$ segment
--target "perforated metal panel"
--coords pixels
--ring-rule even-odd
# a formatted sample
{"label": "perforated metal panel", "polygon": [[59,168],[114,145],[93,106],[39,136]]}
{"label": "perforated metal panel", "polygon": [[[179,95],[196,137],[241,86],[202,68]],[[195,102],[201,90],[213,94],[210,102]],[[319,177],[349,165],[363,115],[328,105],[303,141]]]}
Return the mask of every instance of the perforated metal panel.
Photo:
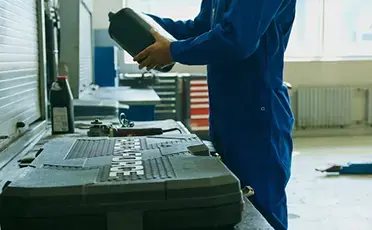
{"label": "perforated metal panel", "polygon": [[176,73],[171,73],[167,74],[158,74],[159,79],[159,83],[153,86],[154,89],[160,98],[162,103],[156,105],[155,114],[155,119],[158,120],[172,119],[175,120],[182,120],[183,116],[182,103],[182,81],[181,77]]}
{"label": "perforated metal panel", "polygon": [[39,97],[39,51],[38,16],[37,12],[38,6],[36,0],[1,0],[0,3],[0,136],[10,136],[16,133],[16,122],[24,122],[27,126],[41,117],[41,109]]}

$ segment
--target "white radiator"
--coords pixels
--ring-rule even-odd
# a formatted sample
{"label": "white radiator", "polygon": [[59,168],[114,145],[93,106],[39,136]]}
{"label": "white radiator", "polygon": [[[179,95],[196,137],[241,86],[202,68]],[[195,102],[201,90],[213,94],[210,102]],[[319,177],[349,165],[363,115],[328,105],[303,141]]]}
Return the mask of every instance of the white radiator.
{"label": "white radiator", "polygon": [[369,88],[368,95],[368,124],[371,125],[372,125],[372,87],[370,90]]}
{"label": "white radiator", "polygon": [[352,103],[353,89],[344,87],[321,87],[315,88],[299,88],[297,96],[297,126],[300,128],[320,128],[343,127],[352,124]]}

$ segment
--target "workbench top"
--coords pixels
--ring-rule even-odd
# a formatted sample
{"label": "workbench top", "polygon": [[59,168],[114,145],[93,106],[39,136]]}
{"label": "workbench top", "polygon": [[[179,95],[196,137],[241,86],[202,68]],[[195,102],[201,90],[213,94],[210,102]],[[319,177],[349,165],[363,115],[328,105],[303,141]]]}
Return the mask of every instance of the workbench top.
{"label": "workbench top", "polygon": [[[245,202],[242,222],[235,227],[235,229],[230,230],[271,230],[273,229],[267,222],[264,218],[252,204],[249,200],[245,200]],[[19,153],[4,152],[3,154],[8,155],[13,155],[12,159],[6,163],[1,164],[0,175],[0,186],[2,187],[7,181],[11,181],[25,169],[20,169],[17,161],[27,154],[31,147],[31,146]],[[135,126],[143,128],[148,127],[152,127],[155,125],[162,127],[164,129],[172,128],[176,127],[186,134],[189,132],[182,123],[172,120],[166,120],[162,121],[138,122],[135,122]],[[86,136],[87,129],[91,121],[88,120],[84,121],[76,121],[76,132],[73,134],[65,135],[72,137],[81,137]],[[57,136],[52,136],[49,129],[42,137],[43,140],[50,140],[59,137]],[[102,120],[106,123],[111,122],[118,122],[115,118],[114,120]],[[211,230],[209,229],[197,229],[200,230]],[[2,161],[1,156],[0,158],[0,164]],[[175,133],[179,133],[179,131],[174,131]],[[33,141],[35,144],[38,140]]]}
{"label": "workbench top", "polygon": [[274,230],[264,218],[253,205],[250,201],[246,200],[244,207],[243,218],[242,222],[236,226],[234,230]]}
{"label": "workbench top", "polygon": [[122,104],[126,104],[130,106],[133,105],[155,105],[160,103],[161,101],[160,97],[157,94],[154,89],[150,88],[142,89],[136,89],[124,86],[119,87],[102,87],[95,89],[93,89],[83,95],[82,99],[87,100],[114,100],[119,102]]}

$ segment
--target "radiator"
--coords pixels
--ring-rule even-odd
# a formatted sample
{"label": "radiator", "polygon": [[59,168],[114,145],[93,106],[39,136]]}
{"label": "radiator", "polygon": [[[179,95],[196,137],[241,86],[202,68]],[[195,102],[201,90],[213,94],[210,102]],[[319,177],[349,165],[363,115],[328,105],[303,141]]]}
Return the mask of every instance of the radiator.
{"label": "radiator", "polygon": [[352,124],[352,101],[353,89],[344,87],[328,87],[310,88],[299,88],[297,95],[297,126],[300,128],[322,128],[343,127]]}
{"label": "radiator", "polygon": [[369,88],[368,95],[368,124],[371,125],[372,125],[372,87],[370,90]]}

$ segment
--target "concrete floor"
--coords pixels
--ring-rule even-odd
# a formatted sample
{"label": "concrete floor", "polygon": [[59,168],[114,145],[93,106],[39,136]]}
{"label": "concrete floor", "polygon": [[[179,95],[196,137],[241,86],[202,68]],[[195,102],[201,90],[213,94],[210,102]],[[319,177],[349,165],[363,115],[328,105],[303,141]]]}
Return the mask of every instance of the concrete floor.
{"label": "concrete floor", "polygon": [[337,137],[335,138],[301,138],[295,139],[295,149],[296,153],[293,160],[292,178],[288,187],[288,197],[290,226],[290,230],[372,230],[372,176],[329,176],[315,171],[315,168],[323,168],[335,163],[362,162],[372,162],[372,137]]}

